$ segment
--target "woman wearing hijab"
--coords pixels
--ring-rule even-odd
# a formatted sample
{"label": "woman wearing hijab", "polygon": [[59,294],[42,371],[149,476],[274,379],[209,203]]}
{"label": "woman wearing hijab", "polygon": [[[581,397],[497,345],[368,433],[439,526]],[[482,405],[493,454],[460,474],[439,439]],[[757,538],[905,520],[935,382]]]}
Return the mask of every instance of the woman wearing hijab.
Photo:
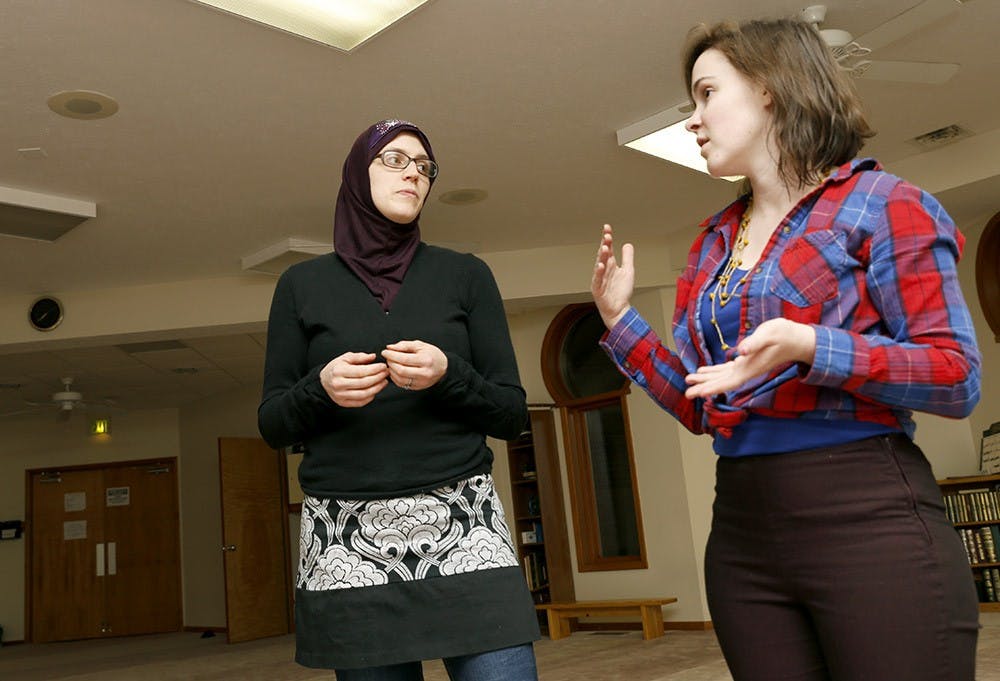
{"label": "woman wearing hijab", "polygon": [[531,642],[539,637],[536,616],[491,477],[492,454],[484,438],[513,439],[527,423],[527,410],[499,292],[488,267],[478,258],[421,243],[418,218],[439,168],[426,135],[410,122],[386,119],[360,134],[346,159],[335,212],[334,253],[290,267],[278,281],[271,307],[259,428],[265,440],[275,448],[303,442],[305,453],[298,475],[304,493],[296,597],[296,661],[308,667],[333,668],[339,681],[422,680],[421,660],[442,658],[453,681],[523,681],[537,678]]}

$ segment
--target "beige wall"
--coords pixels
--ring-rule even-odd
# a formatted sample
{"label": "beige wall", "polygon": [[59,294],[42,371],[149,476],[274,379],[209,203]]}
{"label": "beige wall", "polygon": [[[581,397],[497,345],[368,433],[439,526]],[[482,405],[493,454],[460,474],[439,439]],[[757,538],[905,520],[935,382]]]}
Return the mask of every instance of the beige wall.
{"label": "beige wall", "polygon": [[[665,611],[667,620],[702,621],[707,619],[700,573],[704,529],[691,514],[692,508],[703,514],[704,489],[711,489],[710,479],[704,479],[704,466],[695,465],[686,471],[677,424],[638,389],[633,389],[628,404],[649,568],[645,570],[573,573],[577,597],[581,599],[599,599],[647,596],[676,596],[679,602]],[[540,349],[548,325],[562,307],[556,306],[510,316],[510,326],[522,379],[530,402],[546,403],[552,400],[544,385],[540,365]],[[643,315],[657,328],[664,327],[663,293],[656,290],[636,295],[633,302]],[[567,523],[573,522],[564,456],[562,470]],[[572,524],[565,529],[570,538],[572,563],[576,565]],[[696,495],[693,506],[689,502],[689,487]]]}
{"label": "beige wall", "polygon": [[[176,457],[180,455],[177,410],[170,409],[115,413],[112,417],[112,433],[110,437],[99,438],[88,435],[88,423],[81,413],[75,413],[69,422],[57,422],[54,413],[14,419],[4,419],[2,423],[4,431],[0,453],[0,519],[25,519],[25,470],[64,467],[104,462]],[[23,640],[25,635],[25,543],[23,539],[0,542],[0,625],[4,630],[4,641]],[[182,478],[184,469],[181,461],[179,468]]]}
{"label": "beige wall", "polygon": [[222,542],[221,508],[219,478],[218,437],[259,437],[256,415],[260,397],[260,389],[252,388],[232,392],[218,398],[199,401],[181,410],[179,433],[182,460],[181,473],[181,515],[185,625],[196,627],[222,627],[226,626]]}

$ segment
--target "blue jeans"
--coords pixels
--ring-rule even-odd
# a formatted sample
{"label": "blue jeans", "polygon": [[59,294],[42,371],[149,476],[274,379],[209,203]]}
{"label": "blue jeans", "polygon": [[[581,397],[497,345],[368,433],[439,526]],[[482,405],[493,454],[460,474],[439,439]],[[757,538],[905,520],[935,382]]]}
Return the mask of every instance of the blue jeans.
{"label": "blue jeans", "polygon": [[[537,681],[537,673],[532,645],[527,644],[481,653],[442,659],[451,681]],[[338,681],[423,681],[422,665],[419,661],[387,666],[352,669],[336,669],[336,677]]]}

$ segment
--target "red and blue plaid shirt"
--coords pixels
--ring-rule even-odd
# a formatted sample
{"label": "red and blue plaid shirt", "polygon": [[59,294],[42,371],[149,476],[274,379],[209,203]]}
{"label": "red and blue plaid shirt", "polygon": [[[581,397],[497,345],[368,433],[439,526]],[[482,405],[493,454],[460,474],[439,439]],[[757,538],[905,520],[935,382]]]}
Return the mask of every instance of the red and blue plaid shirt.
{"label": "red and blue plaid shirt", "polygon": [[885,172],[874,159],[861,159],[841,166],[792,210],[774,232],[759,261],[750,274],[741,298],[740,339],[768,319],[781,317],[814,326],[817,348],[812,365],[792,364],[778,367],[717,399],[686,399],[684,376],[711,362],[703,331],[700,303],[725,263],[733,236],[746,204],[744,197],[704,222],[678,283],[673,327],[677,353],[667,348],[633,308],[600,341],[619,369],[692,432],[728,436],[751,412],[765,416],[796,419],[852,420],[898,428],[913,436],[912,409],[955,418],[967,417],[979,399],[981,362],[971,318],[960,288],[956,268],[965,240],[935,197]]}

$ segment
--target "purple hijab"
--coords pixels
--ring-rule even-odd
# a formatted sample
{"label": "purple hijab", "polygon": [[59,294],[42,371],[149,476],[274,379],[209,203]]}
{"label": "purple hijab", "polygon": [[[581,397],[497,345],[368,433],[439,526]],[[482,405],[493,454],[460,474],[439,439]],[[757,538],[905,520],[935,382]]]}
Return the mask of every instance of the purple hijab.
{"label": "purple hijab", "polygon": [[344,163],[341,184],[336,205],[334,223],[334,251],[364,283],[379,302],[384,311],[389,309],[401,286],[404,277],[420,243],[419,217],[406,225],[395,223],[381,214],[374,204],[371,195],[368,168],[382,148],[401,133],[408,132],[417,136],[432,161],[434,156],[430,143],[422,131],[410,122],[393,119],[379,121],[363,132],[354,143]]}

